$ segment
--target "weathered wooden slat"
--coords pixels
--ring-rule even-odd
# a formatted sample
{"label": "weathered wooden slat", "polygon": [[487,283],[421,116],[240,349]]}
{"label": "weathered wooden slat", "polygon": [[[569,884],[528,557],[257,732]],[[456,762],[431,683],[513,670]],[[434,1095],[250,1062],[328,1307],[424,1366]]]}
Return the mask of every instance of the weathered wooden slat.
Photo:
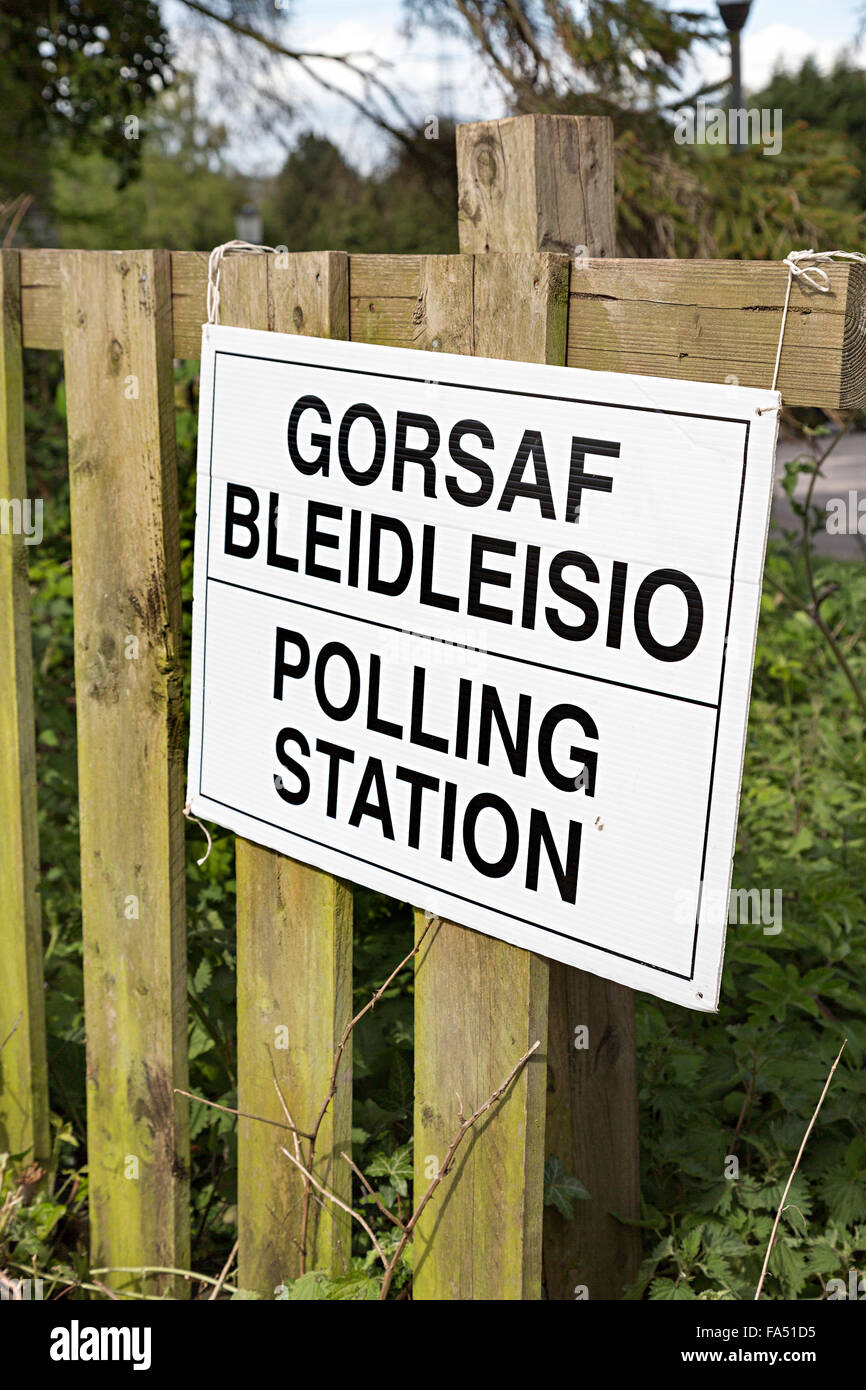
{"label": "weathered wooden slat", "polygon": [[[295,1124],[309,1132],[327,1093],[335,1048],[352,1011],[352,890],[348,884],[248,841],[237,841],[239,1108],[250,1114],[285,1120],[272,1080],[275,1073]],[[242,1286],[272,1298],[279,1283],[299,1275],[303,1212],[303,1179],[279,1148],[293,1148],[290,1134],[243,1118],[239,1122],[239,1276]],[[314,1174],[346,1202],[351,1198],[351,1171],[339,1153],[351,1151],[351,1042],[341,1061],[337,1090],[319,1136]],[[351,1254],[350,1218],[330,1204],[323,1209],[314,1197],[309,1205],[305,1268],[344,1273]]]}
{"label": "weathered wooden slat", "polygon": [[189,1266],[188,1103],[173,1090],[187,1085],[186,981],[183,804],[183,701],[179,548],[168,252],[66,253],[62,261],[75,618],[75,651],[87,1055],[88,1147],[91,1243],[94,1266]]}
{"label": "weathered wooden slat", "polygon": [[[468,1117],[503,1082],[522,1054],[538,1040],[542,1045],[494,1109],[466,1137],[453,1166],[419,1220],[414,1237],[414,1296],[416,1300],[518,1301],[540,1299],[548,974],[548,963],[540,957],[446,921],[437,921],[415,960],[415,1193],[422,1194],[441,1164],[458,1127],[460,1106]],[[416,911],[416,938],[428,924],[424,911]]]}
{"label": "weathered wooden slat", "polygon": [[[297,1127],[310,1132],[327,1094],[335,1050],[352,1010],[352,890],[341,880],[249,842],[237,840],[238,1025],[239,1108],[249,1114],[284,1120],[274,1083],[275,1075]],[[342,338],[348,333],[347,256],[325,252],[277,256],[230,257],[222,269],[220,318],[222,323]],[[278,1284],[299,1274],[304,1205],[302,1178],[279,1148],[292,1146],[289,1134],[244,1118],[239,1121],[239,1276],[242,1286],[271,1297]],[[314,1172],[346,1202],[351,1199],[351,1171],[339,1153],[351,1151],[351,1040],[343,1055],[336,1092],[319,1134]],[[350,1218],[330,1204],[324,1209],[313,1199],[309,1202],[305,1269],[346,1270],[351,1252]]]}
{"label": "weathered wooden slat", "polygon": [[638,1090],[633,991],[612,982],[551,961],[546,1153],[559,1158],[565,1169],[581,1179],[590,1198],[574,1202],[575,1217],[569,1222],[553,1207],[546,1208],[544,1230],[544,1272],[548,1299],[562,1301],[588,1297],[591,1301],[622,1299],[624,1286],[637,1276],[641,1250],[640,1229],[630,1223],[640,1218]]}
{"label": "weathered wooden slat", "polygon": [[[787,282],[785,267],[754,262],[592,261],[576,266],[572,275],[567,364],[592,369],[721,382],[734,378],[742,385],[770,387],[778,343]],[[779,379],[785,403],[853,408],[863,404],[866,363],[866,267],[855,263],[827,266],[832,291],[823,294],[795,281],[786,324]]]}
{"label": "weathered wooden slat", "polygon": [[[565,1171],[593,1184],[591,1202],[578,1204],[573,1221],[566,1222],[555,1208],[545,1210],[543,1260],[546,1297],[553,1299],[574,1298],[574,1285],[584,1283],[594,1297],[619,1297],[623,1283],[635,1277],[641,1249],[637,1229],[619,1225],[620,1239],[616,1247],[607,1240],[610,1207],[629,1217],[639,1216],[637,1116],[633,994],[557,962],[549,962],[548,1073],[545,1155],[559,1161]],[[612,125],[607,119],[566,117],[551,119],[528,118],[460,127],[461,249],[471,251],[552,244],[579,249],[579,254],[550,260],[550,273],[557,277],[557,294],[568,295],[570,264],[572,288],[586,257],[613,252],[615,229]],[[476,306],[487,315],[505,349],[515,336],[527,344],[526,358],[557,363],[566,361],[566,340],[558,331],[565,315],[543,315],[532,339],[520,334],[521,318],[533,321],[546,286],[525,272],[523,294],[510,294],[501,274],[516,258],[503,254],[479,254],[476,273]],[[604,1013],[607,1028],[623,1045],[604,1071],[606,1088],[603,1098],[585,1075],[587,1054],[574,1050],[575,1000],[596,1019]],[[610,1164],[608,1135],[616,1135],[617,1163]]]}
{"label": "weathered wooden slat", "polygon": [[361,298],[353,297],[350,301],[350,323],[352,340],[398,347],[413,347],[415,339],[417,295],[412,298]]}
{"label": "weathered wooden slat", "polygon": [[[788,274],[780,263],[737,261],[647,261],[601,260],[591,257],[576,261],[570,299],[567,365],[684,379],[723,381],[741,365],[740,384],[765,386],[771,382]],[[785,404],[850,409],[866,406],[866,267],[844,263],[827,267],[831,292],[822,295],[797,282],[793,286],[779,381]],[[350,256],[350,329],[353,339],[408,347],[414,340],[421,257],[415,256]],[[58,251],[21,251],[23,346],[50,349],[61,348]],[[198,357],[205,303],[207,258],[203,253],[172,252],[173,351],[176,357]]]}
{"label": "weathered wooden slat", "polygon": [[61,261],[63,251],[49,249],[23,249],[20,253],[21,310],[23,346],[41,349],[62,349]]}
{"label": "weathered wooden slat", "polygon": [[0,828],[0,1111],[0,1151],[27,1155],[31,1161],[45,1162],[50,1151],[42,957],[36,769],[28,564],[29,550],[23,530],[26,483],[19,275],[19,253],[5,250],[0,253],[0,547]]}
{"label": "weathered wooden slat", "polygon": [[458,220],[461,251],[519,253],[545,251],[606,257],[615,254],[615,228],[610,177],[613,166],[613,126],[609,118],[547,115],[530,115],[457,126]]}
{"label": "weathered wooden slat", "polygon": [[422,262],[431,258],[418,255],[354,254],[349,257],[350,295],[354,298],[416,298],[420,281]]}
{"label": "weathered wooden slat", "polygon": [[[547,1020],[548,962],[536,955],[443,920],[424,943],[415,962],[415,1192],[422,1193],[447,1150],[458,1123],[457,1092],[466,1114],[485,1101],[534,1041],[542,1045],[478,1133],[469,1137],[452,1171],[425,1210],[415,1234],[414,1297],[425,1300],[532,1300],[541,1298],[541,1263]],[[537,255],[475,258],[472,283],[454,267],[449,274],[430,257],[422,302],[443,350],[528,360],[561,360],[564,355],[568,282],[568,258]],[[470,325],[456,342],[447,332],[448,323]],[[424,930],[425,915],[416,912],[416,932]]]}
{"label": "weathered wooden slat", "polygon": [[421,350],[465,354],[474,353],[473,287],[474,263],[472,258],[458,255],[420,257],[411,341],[407,346]]}
{"label": "weathered wooden slat", "polygon": [[200,355],[202,325],[206,319],[206,301],[208,254],[199,252],[171,252],[171,287],[174,357],[197,359]]}

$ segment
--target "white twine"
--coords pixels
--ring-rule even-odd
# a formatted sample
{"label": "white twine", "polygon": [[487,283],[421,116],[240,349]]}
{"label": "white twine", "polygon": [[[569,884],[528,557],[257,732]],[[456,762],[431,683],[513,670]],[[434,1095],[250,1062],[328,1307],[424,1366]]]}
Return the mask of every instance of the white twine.
{"label": "white twine", "polygon": [[208,266],[207,307],[207,322],[214,325],[219,324],[220,282],[222,263],[227,255],[238,252],[267,253],[277,252],[275,247],[253,244],[240,240],[232,240],[214,248],[209,257]]}
{"label": "white twine", "polygon": [[196,861],[197,865],[202,866],[209,856],[212,848],[212,838],[206,826],[196,817],[191,814],[191,804],[188,800],[183,809],[183,813],[186,819],[198,825],[206,837],[207,841],[207,849],[204,856]]}
{"label": "white twine", "polygon": [[[207,323],[215,325],[219,323],[220,285],[222,264],[227,255],[238,252],[265,253],[275,252],[276,248],[255,244],[236,239],[213,248],[208,261],[207,308]],[[204,855],[196,861],[198,866],[204,865],[212,849],[212,838],[206,826],[196,817],[191,814],[191,808],[189,800],[182,809],[186,819],[198,825],[207,838],[207,849]]]}
{"label": "white twine", "polygon": [[[829,276],[820,263],[844,260],[866,263],[866,254],[838,250],[819,252],[810,249],[790,252],[782,263],[789,269],[779,337],[772,381],[771,390],[776,390],[792,286],[795,278],[802,280],[817,292],[828,293],[830,289]],[[758,408],[757,414],[762,414],[781,406]]]}

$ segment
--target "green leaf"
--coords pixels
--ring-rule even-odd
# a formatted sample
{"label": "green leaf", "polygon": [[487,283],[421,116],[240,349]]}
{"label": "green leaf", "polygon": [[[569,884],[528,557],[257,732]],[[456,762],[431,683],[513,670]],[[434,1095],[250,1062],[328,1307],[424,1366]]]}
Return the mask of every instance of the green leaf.
{"label": "green leaf", "polygon": [[573,1200],[585,1200],[591,1198],[589,1193],[579,1179],[566,1173],[561,1161],[554,1155],[550,1155],[545,1162],[544,1173],[544,1206],[554,1206],[567,1221],[574,1218]]}
{"label": "green leaf", "polygon": [[822,1182],[822,1193],[834,1217],[843,1225],[848,1225],[866,1218],[866,1175],[862,1174],[853,1178],[846,1168],[829,1171]]}
{"label": "green leaf", "polygon": [[391,1205],[397,1192],[400,1196],[408,1196],[408,1183],[413,1177],[412,1143],[407,1143],[395,1149],[391,1154],[381,1150],[377,1152],[367,1166],[367,1177],[382,1177],[388,1180],[387,1186],[392,1190],[389,1197],[384,1196],[385,1188],[381,1189],[382,1198],[386,1205]]}

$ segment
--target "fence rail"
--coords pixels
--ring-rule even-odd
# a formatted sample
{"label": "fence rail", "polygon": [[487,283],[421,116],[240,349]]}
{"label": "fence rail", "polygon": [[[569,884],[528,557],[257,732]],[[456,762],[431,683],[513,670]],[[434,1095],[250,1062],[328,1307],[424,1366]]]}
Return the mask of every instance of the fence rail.
{"label": "fence rail", "polygon": [[[566,365],[574,367],[724,383],[736,362],[741,386],[770,386],[788,275],[778,263],[735,261],[636,261],[586,257],[575,262],[570,285]],[[856,409],[866,396],[866,354],[862,343],[866,321],[866,267],[856,263],[827,266],[832,292],[818,295],[797,281],[793,289],[778,384],[787,404]],[[439,256],[348,255],[349,335],[352,340],[404,347],[419,346],[418,310],[430,266]],[[24,347],[62,348],[61,261],[65,251],[21,251],[21,318]],[[195,252],[170,252],[172,351],[177,358],[198,358],[205,311],[207,254]],[[274,303],[268,305],[269,327],[273,327]]]}

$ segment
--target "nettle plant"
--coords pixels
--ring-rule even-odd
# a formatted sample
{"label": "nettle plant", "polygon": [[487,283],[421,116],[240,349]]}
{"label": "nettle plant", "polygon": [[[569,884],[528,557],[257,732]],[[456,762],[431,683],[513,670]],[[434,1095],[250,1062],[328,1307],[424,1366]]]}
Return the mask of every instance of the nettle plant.
{"label": "nettle plant", "polygon": [[766,568],[733,880],[733,887],[781,886],[784,902],[783,930],[770,936],[751,922],[729,927],[720,1009],[717,1016],[692,1016],[641,998],[638,1010],[638,1054],[642,1072],[643,1215],[648,1254],[629,1297],[708,1299],[754,1297],[773,1224],[789,1174],[840,1042],[848,1042],[785,1202],[762,1297],[820,1299],[838,1292],[833,1283],[866,1264],[866,1028],[862,1007],[862,981],[866,967],[866,910],[863,899],[866,762],[862,740],[864,667],[861,629],[866,580],[861,566],[815,555],[812,540],[825,524],[825,512],[813,502],[815,479],[842,432],[822,426],[804,429],[807,448],[786,470],[784,484],[798,528],[771,542]]}

